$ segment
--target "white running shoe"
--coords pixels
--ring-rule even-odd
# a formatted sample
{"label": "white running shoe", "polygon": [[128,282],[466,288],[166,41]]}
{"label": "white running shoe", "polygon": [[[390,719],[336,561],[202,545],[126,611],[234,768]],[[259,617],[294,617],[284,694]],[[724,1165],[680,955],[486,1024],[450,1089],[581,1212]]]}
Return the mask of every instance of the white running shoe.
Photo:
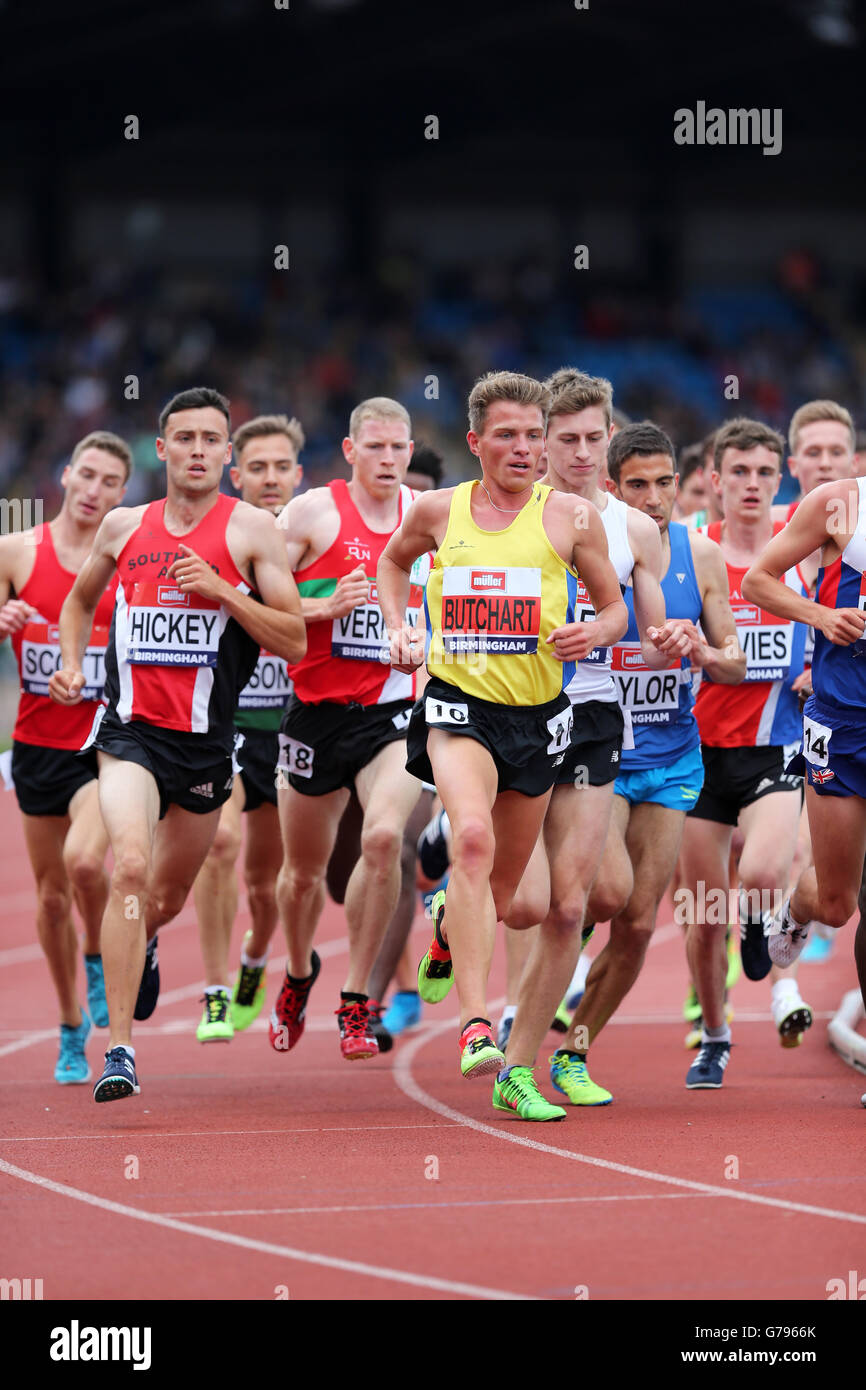
{"label": "white running shoe", "polygon": [[770,957],[774,964],[781,968],[788,968],[798,959],[809,937],[811,922],[799,927],[790,920],[789,900],[786,900],[782,907],[772,918],[767,934],[767,942]]}
{"label": "white running shoe", "polygon": [[802,1041],[804,1033],[811,1027],[813,1019],[811,1008],[800,998],[799,989],[784,991],[772,1001],[773,1018],[779,1034],[781,1045],[786,1048],[796,1048]]}

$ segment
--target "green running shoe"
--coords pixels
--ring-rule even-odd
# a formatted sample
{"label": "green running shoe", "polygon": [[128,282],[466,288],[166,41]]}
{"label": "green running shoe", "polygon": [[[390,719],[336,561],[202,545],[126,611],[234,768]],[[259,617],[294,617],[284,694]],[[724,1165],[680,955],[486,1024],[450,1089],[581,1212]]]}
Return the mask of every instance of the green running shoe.
{"label": "green running shoe", "polygon": [[461,1071],[465,1078],[478,1077],[483,1075],[496,1074],[506,1066],[505,1056],[499,1051],[492,1034],[490,1026],[482,1021],[467,1025],[460,1035]]}
{"label": "green running shoe", "polygon": [[581,1061],[577,1055],[558,1050],[549,1060],[551,1064],[550,1076],[555,1089],[566,1095],[571,1104],[582,1106],[597,1106],[610,1104],[613,1098],[611,1093],[595,1084],[590,1078],[585,1061]]}
{"label": "green running shoe", "polygon": [[556,1121],[566,1118],[566,1112],[562,1107],[553,1105],[542,1096],[535,1082],[532,1069],[527,1067],[514,1066],[509,1068],[507,1076],[494,1082],[492,1103],[495,1110],[502,1111],[511,1117],[531,1121]]}
{"label": "green running shoe", "polygon": [[683,1006],[683,1017],[686,1022],[693,1022],[700,1020],[702,1013],[701,1006],[693,984],[690,983],[689,990]]}
{"label": "green running shoe", "polygon": [[440,890],[434,895],[431,905],[431,913],[434,924],[434,935],[430,945],[418,968],[418,992],[422,1000],[431,1004],[439,1002],[447,996],[453,984],[453,971],[451,953],[441,935],[441,923],[444,916],[446,895],[444,890]]}
{"label": "green running shoe", "polygon": [[[245,1031],[258,1016],[264,1005],[266,994],[266,965],[258,967],[246,966],[241,962],[232,995],[230,1015],[235,1031]],[[252,933],[248,932],[244,939],[244,949]]]}
{"label": "green running shoe", "polygon": [[572,1021],[575,1010],[568,1008],[567,999],[563,998],[557,1010],[551,1025],[552,1030],[563,1034],[567,1033]]}
{"label": "green running shoe", "polygon": [[233,1038],[234,1028],[231,1019],[231,999],[227,989],[219,989],[204,995],[201,1001],[205,1006],[202,1018],[196,1032],[197,1039],[202,1043],[219,1042],[229,1042]]}

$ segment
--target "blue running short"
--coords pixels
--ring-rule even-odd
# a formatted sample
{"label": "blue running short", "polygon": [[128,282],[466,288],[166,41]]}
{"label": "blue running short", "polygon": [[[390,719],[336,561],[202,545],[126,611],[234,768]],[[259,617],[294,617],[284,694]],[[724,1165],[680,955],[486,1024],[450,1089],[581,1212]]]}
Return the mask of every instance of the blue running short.
{"label": "blue running short", "polygon": [[818,795],[846,797],[854,795],[866,799],[866,724],[861,710],[846,708],[812,694],[803,710],[804,731],[802,750],[789,766],[790,770],[806,773],[809,784]]}
{"label": "blue running short", "polygon": [[688,812],[697,802],[704,780],[704,765],[699,745],[666,767],[624,771],[617,777],[614,788],[615,794],[623,797],[632,805],[647,803],[659,804],[669,808]]}

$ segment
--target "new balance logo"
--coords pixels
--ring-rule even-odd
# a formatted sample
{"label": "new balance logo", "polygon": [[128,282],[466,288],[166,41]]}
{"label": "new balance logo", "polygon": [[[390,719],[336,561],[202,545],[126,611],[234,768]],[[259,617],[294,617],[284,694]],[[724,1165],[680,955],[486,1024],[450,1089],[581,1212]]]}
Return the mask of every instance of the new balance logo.
{"label": "new balance logo", "polygon": [[212,799],[214,795],[213,788],[213,782],[208,782],[189,788],[189,793]]}

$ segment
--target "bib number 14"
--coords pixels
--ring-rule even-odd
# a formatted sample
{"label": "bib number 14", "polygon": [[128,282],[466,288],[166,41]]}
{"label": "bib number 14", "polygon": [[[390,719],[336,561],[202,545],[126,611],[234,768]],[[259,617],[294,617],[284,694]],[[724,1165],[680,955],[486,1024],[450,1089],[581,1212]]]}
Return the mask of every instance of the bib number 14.
{"label": "bib number 14", "polygon": [[803,751],[805,759],[813,766],[826,767],[829,759],[829,747],[832,731],[829,727],[809,718],[804,718]]}

